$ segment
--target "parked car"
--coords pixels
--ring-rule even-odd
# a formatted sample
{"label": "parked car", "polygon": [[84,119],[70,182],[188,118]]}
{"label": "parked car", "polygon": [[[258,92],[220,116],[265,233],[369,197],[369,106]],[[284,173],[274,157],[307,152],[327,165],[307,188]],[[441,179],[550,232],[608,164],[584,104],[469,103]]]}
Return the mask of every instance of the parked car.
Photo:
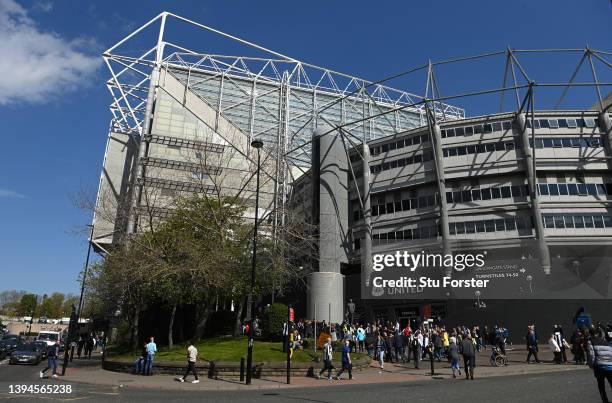
{"label": "parked car", "polygon": [[48,345],[47,344],[45,341],[34,341],[32,344],[36,346],[38,351],[41,353],[41,359],[43,359],[43,360],[47,358]]}
{"label": "parked car", "polygon": [[38,333],[37,341],[42,341],[46,342],[47,346],[51,346],[55,344],[57,340],[61,340],[61,335],[59,332],[53,331],[42,331]]}
{"label": "parked car", "polygon": [[4,335],[0,341],[0,349],[1,353],[0,354],[5,356],[9,355],[18,347],[23,344],[23,339],[21,336],[8,334]]}
{"label": "parked car", "polygon": [[41,347],[38,347],[33,343],[21,344],[17,349],[12,352],[10,357],[9,364],[13,365],[16,364],[29,364],[36,365],[40,363],[42,359],[42,354],[37,350]]}
{"label": "parked car", "polygon": [[48,318],[46,316],[42,316],[38,319],[38,323],[41,324],[47,324],[48,322]]}

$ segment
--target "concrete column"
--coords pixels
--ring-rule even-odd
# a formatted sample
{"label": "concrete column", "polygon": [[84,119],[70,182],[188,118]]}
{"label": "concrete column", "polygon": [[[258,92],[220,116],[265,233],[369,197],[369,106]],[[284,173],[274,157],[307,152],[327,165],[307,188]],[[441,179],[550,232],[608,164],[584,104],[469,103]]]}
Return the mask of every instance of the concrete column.
{"label": "concrete column", "polygon": [[536,173],[534,167],[534,157],[529,142],[529,138],[527,130],[526,117],[524,113],[517,114],[517,122],[521,137],[522,148],[525,158],[525,172],[526,170],[530,194],[530,198],[535,230],[535,235],[537,240],[541,266],[545,274],[550,274],[551,270],[551,263],[549,250],[545,240],[545,234],[541,211],[538,198]]}
{"label": "concrete column", "polygon": [[308,296],[308,317],[312,318],[316,309],[318,318],[329,319],[333,322],[342,322],[344,315],[344,277],[341,273],[341,264],[348,261],[347,255],[348,203],[348,162],[340,134],[335,132],[324,134],[330,131],[331,127],[325,126],[317,129],[313,134],[312,160],[313,190],[313,219],[318,228],[318,243],[319,257],[317,266],[318,270],[310,274],[308,281],[309,285]]}
{"label": "concrete column", "polygon": [[160,67],[154,67],[151,73],[146,107],[141,130],[137,153],[139,153],[132,171],[130,200],[132,201],[128,204],[128,217],[127,233],[130,234],[136,232],[136,224],[138,219],[137,214],[137,209],[140,204],[143,186],[142,182],[146,174],[144,165],[140,162],[148,155],[149,142],[145,137],[150,133],[152,117],[153,107],[155,101],[156,89],[159,81]]}
{"label": "concrete column", "polygon": [[363,210],[364,220],[364,240],[361,249],[361,260],[362,282],[362,286],[369,286],[371,271],[372,273],[372,238],[371,215],[370,181],[370,165],[369,167],[370,156],[369,147],[365,141],[362,148],[363,154],[362,194],[364,211]]}
{"label": "concrete column", "polygon": [[[448,216],[448,207],[446,199],[446,189],[445,182],[444,163],[441,138],[441,130],[438,123],[434,123],[429,125],[432,129],[430,134],[436,166],[436,179],[439,197],[439,209],[443,254],[451,254],[452,252],[450,241],[449,221]],[[445,272],[445,276],[452,276],[452,267],[448,267]]]}
{"label": "concrete column", "polygon": [[[612,121],[607,113],[602,112],[598,115],[600,128],[602,130],[605,141],[606,153],[608,157],[612,157]],[[609,161],[609,165],[612,165],[612,161]]]}

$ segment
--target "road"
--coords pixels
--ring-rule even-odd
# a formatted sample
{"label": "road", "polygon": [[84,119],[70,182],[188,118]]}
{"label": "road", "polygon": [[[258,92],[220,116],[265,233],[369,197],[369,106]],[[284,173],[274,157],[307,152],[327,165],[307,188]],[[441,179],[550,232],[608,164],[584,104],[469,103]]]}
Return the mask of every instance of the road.
{"label": "road", "polygon": [[172,402],[199,401],[220,403],[225,402],[263,402],[267,403],[300,402],[326,403],[330,402],[349,402],[353,403],[370,402],[436,402],[469,403],[494,401],[498,403],[534,401],[541,402],[600,402],[594,378],[591,371],[571,371],[559,373],[486,378],[469,381],[465,379],[424,381],[398,383],[350,385],[346,380],[346,385],[330,387],[325,379],[321,381],[321,387],[286,389],[243,391],[206,391],[182,392],[131,388],[127,386],[123,388],[77,384],[70,384],[72,390],[70,394],[54,395],[9,394],[9,384],[70,385],[61,381],[38,378],[38,372],[45,365],[35,366],[11,366],[0,362],[0,401],[23,400],[76,400],[102,402],[144,402],[157,401]]}

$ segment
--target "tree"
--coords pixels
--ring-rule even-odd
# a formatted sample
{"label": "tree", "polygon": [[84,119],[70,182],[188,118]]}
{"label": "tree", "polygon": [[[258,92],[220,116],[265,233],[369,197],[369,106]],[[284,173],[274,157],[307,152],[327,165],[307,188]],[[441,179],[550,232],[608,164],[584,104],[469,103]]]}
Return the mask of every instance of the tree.
{"label": "tree", "polygon": [[19,305],[18,315],[23,316],[30,316],[34,315],[35,308],[37,303],[35,294],[24,294],[21,298]]}

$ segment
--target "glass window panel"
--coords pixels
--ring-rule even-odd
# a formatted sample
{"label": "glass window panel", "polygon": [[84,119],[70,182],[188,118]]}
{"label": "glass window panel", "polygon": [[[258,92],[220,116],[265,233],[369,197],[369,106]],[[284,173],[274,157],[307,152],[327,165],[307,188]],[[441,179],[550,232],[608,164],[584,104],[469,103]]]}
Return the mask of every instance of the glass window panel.
{"label": "glass window panel", "polygon": [[572,128],[576,128],[577,126],[577,124],[576,119],[570,118],[572,119],[566,119],[567,125],[567,127]]}
{"label": "glass window panel", "polygon": [[463,190],[465,191],[461,191],[461,194],[462,200],[465,204],[465,202],[470,202],[472,201],[471,192],[470,190]]}
{"label": "glass window panel", "polygon": [[583,184],[581,183],[577,185],[578,189],[578,194],[582,196],[585,195],[587,195],[587,188],[586,184]]}
{"label": "glass window panel", "polygon": [[512,126],[512,123],[509,121],[506,121],[502,122],[503,131],[504,130],[510,130]]}
{"label": "glass window panel", "polygon": [[404,166],[406,165],[406,161],[403,157],[402,159],[397,160],[397,166],[400,167]]}
{"label": "glass window panel", "polygon": [[455,132],[454,128],[448,128],[446,129],[447,137],[453,137],[455,136]]}
{"label": "glass window panel", "polygon": [[542,195],[549,195],[548,188],[549,187],[545,184],[539,184],[538,186],[539,194]]}
{"label": "glass window panel", "polygon": [[456,233],[459,234],[465,234],[465,224],[462,222],[457,222],[459,223],[455,223],[456,229]]}
{"label": "glass window panel", "polygon": [[612,195],[612,183],[607,183],[605,184],[604,184],[606,188],[606,191],[607,195]]}
{"label": "glass window panel", "polygon": [[420,136],[416,136],[412,138],[412,144],[415,145],[420,144]]}
{"label": "glass window panel", "polygon": [[536,148],[543,148],[544,146],[544,142],[542,138],[536,138],[536,142],[535,144]]}
{"label": "glass window panel", "polygon": [[595,228],[604,228],[603,217],[601,216],[593,216],[594,224]]}
{"label": "glass window panel", "polygon": [[604,196],[606,195],[606,189],[604,184],[596,184],[597,190],[599,195]]}
{"label": "glass window panel", "polygon": [[418,198],[418,204],[419,208],[422,208],[427,207],[427,198],[426,196],[422,196]]}
{"label": "glass window panel", "polygon": [[511,196],[511,190],[509,186],[505,186],[501,187],[501,197],[504,198],[510,198]]}
{"label": "glass window panel", "polygon": [[550,128],[558,128],[559,126],[558,121],[555,119],[549,119],[548,122]]}
{"label": "glass window panel", "polygon": [[561,195],[568,195],[568,189],[566,184],[557,184],[560,196]]}
{"label": "glass window panel", "polygon": [[495,222],[492,218],[491,220],[485,220],[485,228],[486,232],[495,232]]}
{"label": "glass window panel", "polygon": [[489,188],[484,188],[486,189],[481,189],[481,194],[482,200],[487,200],[491,199],[491,193]]}
{"label": "glass window panel", "polygon": [[409,240],[413,239],[412,234],[412,230],[410,229],[406,229],[404,230],[403,231],[403,235],[404,239]]}
{"label": "glass window panel", "polygon": [[455,223],[449,223],[449,231],[450,235],[455,235],[456,233]]}
{"label": "glass window panel", "polygon": [[563,147],[567,148],[572,147],[572,143],[570,138],[562,138],[561,140],[562,144],[562,148]]}
{"label": "glass window panel", "polygon": [[549,148],[553,147],[553,140],[550,138],[546,138],[543,140],[543,144],[545,148]]}
{"label": "glass window panel", "polygon": [[544,215],[544,224],[545,228],[554,228],[554,223],[553,216],[551,215]]}
{"label": "glass window panel", "polygon": [[391,142],[393,143],[389,143],[389,149],[391,150],[395,150],[397,146],[397,143],[395,142]]}
{"label": "glass window panel", "polygon": [[483,134],[484,133],[491,133],[493,130],[492,125],[487,123],[488,124],[484,124]]}
{"label": "glass window panel", "polygon": [[389,150],[389,145],[387,144],[383,144],[381,147],[382,152],[388,152]]}
{"label": "glass window panel", "polygon": [[380,204],[379,206],[378,204],[379,211],[379,215],[387,214],[386,213],[386,208],[385,204]]}
{"label": "glass window panel", "polygon": [[431,195],[427,196],[427,205],[430,206],[435,206],[435,195]]}
{"label": "glass window panel", "polygon": [[500,131],[502,130],[502,126],[501,122],[495,122],[494,124],[493,122],[492,128],[493,126],[493,131]]}
{"label": "glass window panel", "polygon": [[413,160],[415,164],[421,163],[422,161],[422,155],[420,154],[416,154],[415,156],[414,154]]}
{"label": "glass window panel", "polygon": [[491,192],[492,196],[493,199],[497,199],[501,198],[501,189],[498,187],[493,187],[495,188],[491,188]]}
{"label": "glass window panel", "polygon": [[466,234],[471,234],[475,233],[475,227],[474,222],[465,222]]}
{"label": "glass window panel", "polygon": [[404,140],[402,139],[403,140],[398,140],[396,143],[396,147],[399,148],[403,148],[404,146]]}
{"label": "glass window panel", "polygon": [[564,220],[565,228],[574,228],[574,225],[573,216],[569,215],[564,215]]}
{"label": "glass window panel", "polygon": [[495,143],[495,150],[498,151],[504,151],[505,149],[505,144],[502,142],[497,142],[499,143]]}
{"label": "glass window panel", "polygon": [[559,119],[557,120],[559,128],[566,128],[568,127],[568,123],[566,119]]}
{"label": "glass window panel", "polygon": [[590,128],[594,128],[596,126],[595,121],[593,118],[587,118],[583,119],[585,120],[586,127]]}
{"label": "glass window panel", "polygon": [[481,134],[483,131],[483,126],[481,125],[475,125],[474,127],[473,125],[474,133],[475,134]]}
{"label": "glass window panel", "polygon": [[567,184],[568,190],[569,195],[577,196],[578,194],[578,188],[576,184]]}
{"label": "glass window panel", "polygon": [[521,188],[523,186],[516,185],[512,185],[511,188],[512,197],[519,197],[523,196]]}
{"label": "glass window panel", "polygon": [[467,153],[470,154],[475,154],[476,152],[476,146],[474,145],[468,145],[467,148]]}
{"label": "glass window panel", "polygon": [[575,228],[584,228],[584,225],[583,216],[574,216],[574,224]]}
{"label": "glass window panel", "polygon": [[545,119],[540,119],[539,122],[541,128],[549,128],[549,120]]}
{"label": "glass window panel", "polygon": [[593,216],[584,216],[584,221],[586,229],[587,228],[594,228],[594,225]]}
{"label": "glass window panel", "polygon": [[588,195],[597,196],[597,188],[595,184],[586,184],[587,192]]}
{"label": "glass window panel", "polygon": [[555,228],[560,229],[561,229],[565,228],[563,216],[561,215],[555,215],[553,216],[554,220],[554,224]]}
{"label": "glass window panel", "polygon": [[506,150],[513,150],[515,149],[515,145],[513,141],[508,141],[510,142],[505,142],[505,146]]}
{"label": "glass window panel", "polygon": [[480,233],[485,232],[485,225],[484,221],[476,221],[475,224],[476,232]]}
{"label": "glass window panel", "polygon": [[612,226],[612,216],[603,216],[603,218],[604,224],[606,228],[611,228]]}
{"label": "glass window panel", "polygon": [[460,203],[461,201],[461,192],[459,191],[453,191],[452,194],[453,201],[456,203]]}
{"label": "glass window panel", "polygon": [[377,216],[379,214],[379,210],[378,205],[373,205],[375,206],[372,206],[371,212],[372,216]]}
{"label": "glass window panel", "polygon": [[471,191],[472,195],[472,200],[475,201],[481,200],[481,194],[480,189],[475,189]]}
{"label": "glass window panel", "polygon": [[457,153],[459,156],[466,155],[467,152],[466,147],[457,147]]}
{"label": "glass window panel", "polygon": [[486,146],[485,147],[487,152],[491,152],[495,150],[495,143],[488,143],[484,145]]}
{"label": "glass window panel", "polygon": [[406,199],[402,200],[402,209],[403,211],[407,211],[410,210],[410,201],[409,199]]}
{"label": "glass window panel", "polygon": [[395,232],[391,232],[387,233],[387,236],[388,240],[395,240]]}
{"label": "glass window panel", "polygon": [[472,126],[469,126],[464,128],[465,130],[465,136],[469,136],[473,135],[474,131]]}
{"label": "glass window panel", "polygon": [[394,208],[395,212],[401,212],[402,210],[402,205],[401,201],[398,201],[394,202]]}
{"label": "glass window panel", "polygon": [[484,153],[486,151],[486,147],[485,144],[477,144],[476,147],[477,153]]}
{"label": "glass window panel", "polygon": [[453,203],[453,192],[446,192],[446,199],[447,203]]}
{"label": "glass window panel", "polygon": [[557,148],[561,148],[563,146],[562,143],[562,139],[558,138],[553,138],[553,147]]}
{"label": "glass window panel", "polygon": [[505,226],[507,231],[511,231],[516,230],[516,222],[514,218],[506,218],[504,219],[505,223]]}
{"label": "glass window panel", "polygon": [[505,223],[504,219],[496,219],[495,222],[495,230],[498,231],[505,231]]}
{"label": "glass window panel", "polygon": [[548,186],[549,194],[552,196],[558,196],[559,194],[559,189],[557,185],[558,184],[549,184]]}
{"label": "glass window panel", "polygon": [[396,160],[390,161],[390,167],[391,169],[396,168],[397,168],[398,164],[398,161]]}

